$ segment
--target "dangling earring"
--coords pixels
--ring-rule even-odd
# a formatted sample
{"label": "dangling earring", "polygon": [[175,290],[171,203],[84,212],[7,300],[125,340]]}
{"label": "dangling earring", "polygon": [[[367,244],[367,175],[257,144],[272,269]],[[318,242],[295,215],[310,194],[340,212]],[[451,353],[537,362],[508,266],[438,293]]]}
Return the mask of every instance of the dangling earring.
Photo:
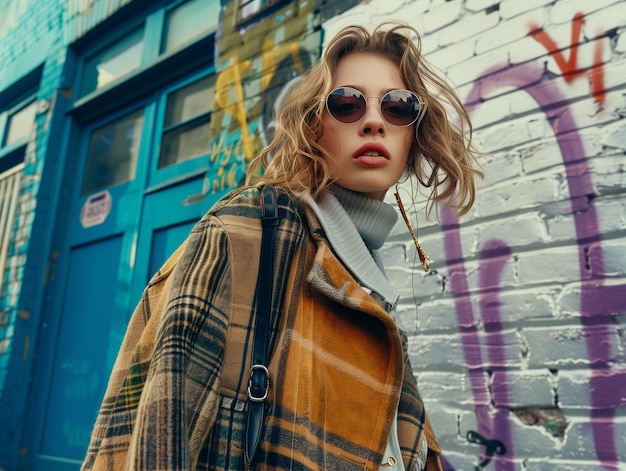
{"label": "dangling earring", "polygon": [[431,260],[419,243],[408,218],[398,191],[396,187],[396,191],[394,194],[405,223],[417,249],[420,261],[426,273],[429,271]]}

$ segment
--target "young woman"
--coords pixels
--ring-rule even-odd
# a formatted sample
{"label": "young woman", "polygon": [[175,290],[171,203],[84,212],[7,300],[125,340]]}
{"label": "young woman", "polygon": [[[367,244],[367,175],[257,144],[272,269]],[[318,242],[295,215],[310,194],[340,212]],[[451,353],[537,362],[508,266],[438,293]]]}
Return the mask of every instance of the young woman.
{"label": "young woman", "polygon": [[[356,26],[343,29],[329,44],[322,59],[291,88],[280,108],[273,140],[249,168],[248,185],[227,195],[199,222],[178,252],[153,278],[131,320],[99,414],[83,469],[194,470],[258,469],[329,470],[441,470],[440,449],[419,394],[408,358],[406,337],[396,313],[397,291],[388,281],[377,253],[397,219],[396,209],[382,201],[388,190],[404,178],[415,178],[432,189],[431,203],[449,199],[462,214],[474,202],[476,171],[469,118],[455,94],[421,58],[417,31],[405,25],[382,25],[371,32]],[[269,390],[264,405],[266,414],[257,452],[251,464],[245,457],[246,413],[250,406],[247,393],[256,307],[254,299],[260,247],[261,186],[272,185],[277,189],[280,223],[275,249],[272,306],[278,315],[273,317],[269,341]],[[451,124],[444,107],[455,109],[460,125]]]}

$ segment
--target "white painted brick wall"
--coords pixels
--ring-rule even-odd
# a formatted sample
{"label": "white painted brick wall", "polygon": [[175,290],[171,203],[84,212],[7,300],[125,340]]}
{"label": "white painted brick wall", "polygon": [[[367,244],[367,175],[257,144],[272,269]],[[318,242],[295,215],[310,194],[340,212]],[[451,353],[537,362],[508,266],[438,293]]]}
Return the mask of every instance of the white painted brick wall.
{"label": "white painted brick wall", "polygon": [[[455,85],[464,101],[478,85],[483,103],[473,113],[476,146],[489,154],[480,160],[485,174],[475,208],[462,218],[458,234],[463,265],[446,267],[449,244],[455,234],[441,231],[442,214],[426,219],[423,194],[416,205],[407,204],[413,189],[404,184],[402,195],[421,243],[433,260],[431,273],[425,274],[416,258],[415,249],[401,220],[393,229],[388,243],[381,251],[390,278],[402,296],[398,309],[409,336],[410,356],[421,391],[451,470],[475,470],[486,448],[467,441],[466,432],[482,430],[486,438],[497,439],[497,430],[509,427],[512,468],[493,460],[483,469],[555,470],[583,470],[626,469],[626,312],[626,6],[622,0],[470,0],[397,2],[370,0],[323,24],[327,41],[336,30],[355,21],[368,26],[389,19],[404,19],[423,32],[423,53]],[[562,100],[548,105],[554,117],[549,119],[526,89],[511,86],[489,90],[490,80],[514,67],[525,71],[528,85],[532,82],[540,97]],[[501,261],[500,271],[490,291],[481,291],[481,277],[494,268],[481,259],[481,250],[496,239],[502,241],[512,253]],[[531,424],[527,416],[516,414],[533,408],[560,413],[566,426],[562,436],[553,436],[545,422]],[[529,35],[533,24],[543,29],[559,50],[564,64],[584,72],[570,80],[544,45]],[[605,89],[602,106],[592,94],[589,71],[598,63]],[[581,12],[584,19],[577,55],[571,53],[572,19]],[[586,308],[613,316],[600,318],[599,325],[585,326],[580,314],[586,301]],[[575,148],[583,160],[569,170],[577,179],[568,183],[564,159],[572,159]],[[590,237],[580,267],[577,231]],[[609,407],[608,419],[601,426],[592,408]],[[606,375],[604,386],[593,387],[594,374]],[[480,301],[489,296],[494,310],[485,312]],[[454,293],[458,282],[466,282],[469,293]],[[590,301],[585,297],[602,285],[602,294]],[[605,369],[590,369],[593,361],[606,362]],[[588,192],[596,193],[590,202],[585,198]],[[470,376],[470,364],[480,368]],[[581,198],[574,207],[570,198]],[[593,279],[582,286],[581,278]],[[601,448],[606,462],[600,463]],[[563,156],[559,138],[565,143]],[[565,124],[571,115],[573,126]],[[480,78],[489,69],[491,76]]]}
{"label": "white painted brick wall", "polygon": [[454,28],[457,23],[462,19],[463,7],[461,2],[445,2],[421,15],[421,26],[420,30],[426,35],[442,29],[447,26]]}
{"label": "white painted brick wall", "polygon": [[597,11],[605,11],[609,7],[618,5],[624,1],[620,0],[594,0],[592,3],[587,0],[569,0],[565,2],[557,2],[548,9],[551,24],[568,23],[571,21],[572,16],[572,12],[583,12],[588,16]]}
{"label": "white painted brick wall", "polygon": [[[482,54],[493,49],[501,49],[504,55],[511,54],[528,49],[529,44],[523,40],[528,36],[528,23],[532,22],[540,25],[544,24],[547,20],[545,13],[533,11],[524,15],[524,18],[519,19],[514,22],[507,22],[503,21],[498,12],[491,13],[487,16],[498,18],[498,26],[485,32],[477,37],[476,46],[476,54]],[[545,54],[545,50],[537,48],[528,52],[536,51],[537,56]]]}
{"label": "white painted brick wall", "polygon": [[548,6],[549,4],[553,3],[553,0],[527,0],[523,1],[515,0],[504,0],[500,2],[500,11],[501,17],[505,20],[509,20],[523,13],[530,12],[528,11],[542,10],[542,7]]}

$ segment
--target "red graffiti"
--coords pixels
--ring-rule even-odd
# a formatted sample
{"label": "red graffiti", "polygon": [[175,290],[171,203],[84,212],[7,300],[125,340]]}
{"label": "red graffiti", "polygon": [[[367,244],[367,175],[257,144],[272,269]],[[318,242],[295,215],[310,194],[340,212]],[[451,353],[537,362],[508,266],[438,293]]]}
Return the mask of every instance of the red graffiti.
{"label": "red graffiti", "polygon": [[530,23],[530,35],[541,44],[543,45],[556,62],[563,75],[564,80],[569,83],[575,79],[586,74],[588,75],[592,95],[598,103],[598,110],[602,107],[605,101],[606,96],[606,92],[604,84],[604,75],[602,47],[602,43],[599,39],[595,42],[594,49],[593,65],[590,70],[586,71],[578,63],[578,51],[581,33],[584,22],[584,15],[579,12],[574,15],[572,22],[572,26],[570,42],[570,53],[568,61],[564,56],[563,51],[549,35],[545,30],[534,23]]}

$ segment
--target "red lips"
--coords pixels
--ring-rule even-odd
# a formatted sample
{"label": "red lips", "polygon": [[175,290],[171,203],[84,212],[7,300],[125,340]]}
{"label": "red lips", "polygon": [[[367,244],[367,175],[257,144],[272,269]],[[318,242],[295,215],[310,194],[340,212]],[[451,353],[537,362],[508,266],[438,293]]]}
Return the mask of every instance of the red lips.
{"label": "red lips", "polygon": [[377,157],[375,156],[370,156],[365,154],[370,153],[378,153],[380,157],[384,157],[385,161],[390,159],[389,153],[385,146],[379,143],[374,142],[370,142],[362,146],[354,153],[353,158],[366,157]]}

